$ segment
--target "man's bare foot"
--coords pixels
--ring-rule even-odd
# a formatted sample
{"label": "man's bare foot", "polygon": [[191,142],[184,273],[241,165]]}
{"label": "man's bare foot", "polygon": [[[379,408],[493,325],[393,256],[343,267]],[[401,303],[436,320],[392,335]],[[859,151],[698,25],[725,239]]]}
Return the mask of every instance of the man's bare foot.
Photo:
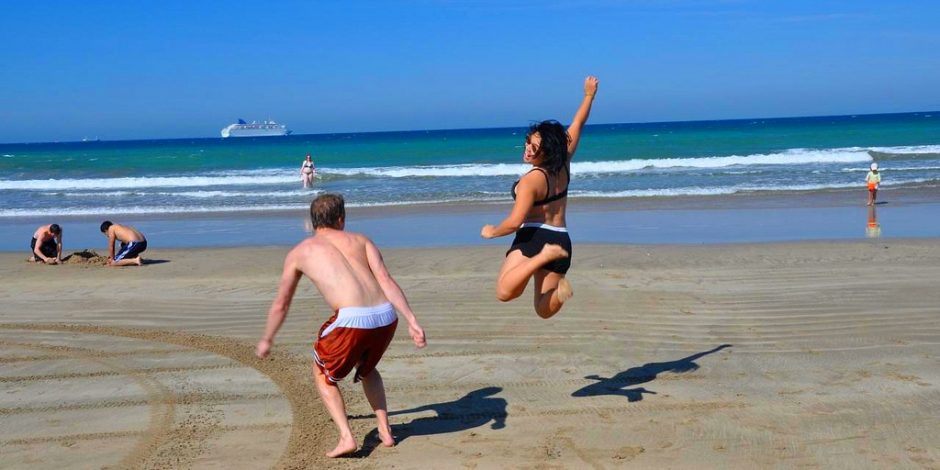
{"label": "man's bare foot", "polygon": [[545,244],[539,254],[548,258],[547,262],[548,261],[553,261],[559,259],[568,257],[569,253],[563,248],[559,245],[555,244]]}
{"label": "man's bare foot", "polygon": [[357,451],[357,445],[354,439],[350,436],[351,437],[345,438],[341,437],[339,442],[335,448],[331,451],[325,454],[327,457],[332,458],[338,457],[344,455]]}
{"label": "man's bare foot", "polygon": [[136,259],[136,263],[134,263],[138,266],[142,266],[144,263],[144,261],[142,257],[137,257]]}
{"label": "man's bare foot", "polygon": [[561,278],[555,291],[554,294],[556,298],[560,303],[564,303],[573,296],[573,290],[571,285],[569,281],[565,278]]}
{"label": "man's bare foot", "polygon": [[378,429],[378,434],[383,446],[388,447],[393,447],[395,444],[395,440],[390,428],[384,430]]}

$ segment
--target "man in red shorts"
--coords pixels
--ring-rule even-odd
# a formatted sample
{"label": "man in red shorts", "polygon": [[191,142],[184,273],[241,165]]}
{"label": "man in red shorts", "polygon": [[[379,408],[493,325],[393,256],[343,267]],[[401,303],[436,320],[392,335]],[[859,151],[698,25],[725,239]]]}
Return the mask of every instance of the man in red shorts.
{"label": "man in red shorts", "polygon": [[336,457],[356,451],[358,446],[349,425],[342,395],[336,384],[355,368],[354,382],[361,380],[364,392],[376,415],[378,433],[383,445],[390,447],[395,444],[389,426],[384,384],[376,366],[392,339],[397,325],[396,309],[407,320],[409,333],[418,349],[426,346],[425,334],[415,317],[402,290],[388,272],[378,248],[364,235],[344,231],[345,221],[344,199],[339,194],[323,194],[314,199],[310,209],[315,235],[294,247],[286,257],[277,295],[269,311],[265,333],[257,346],[256,354],[263,358],[269,354],[275,335],[284,321],[297,286],[302,276],[308,276],[335,313],[321,328],[314,347],[314,380],[321,397],[340,433],[339,444],[326,456]]}

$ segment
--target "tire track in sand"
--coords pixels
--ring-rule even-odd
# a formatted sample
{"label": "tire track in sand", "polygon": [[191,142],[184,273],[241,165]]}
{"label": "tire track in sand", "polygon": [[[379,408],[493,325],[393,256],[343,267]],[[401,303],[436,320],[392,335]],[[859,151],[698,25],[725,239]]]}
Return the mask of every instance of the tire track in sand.
{"label": "tire track in sand", "polygon": [[[327,459],[323,454],[326,450],[323,445],[331,424],[310,383],[310,362],[301,356],[275,351],[265,360],[256,358],[252,345],[230,338],[165,330],[66,324],[44,324],[24,323],[20,324],[0,324],[0,330],[52,331],[123,337],[170,344],[209,352],[226,357],[252,368],[269,377],[280,389],[290,404],[292,413],[291,433],[285,450],[275,465],[276,468],[308,468],[325,467]],[[147,461],[147,466],[160,463]],[[144,457],[145,461],[151,457],[149,453]]]}
{"label": "tire track in sand", "polygon": [[48,346],[29,344],[16,344],[20,347],[46,351],[67,358],[77,358],[100,364],[120,375],[124,375],[130,378],[142,388],[147,396],[146,402],[150,408],[150,416],[148,428],[140,433],[142,437],[127,456],[116,465],[120,468],[139,468],[143,466],[154,452],[166,441],[166,437],[170,434],[175,416],[176,402],[173,398],[173,393],[166,387],[157,381],[137,372],[126,368],[110,360],[95,357],[85,349],[70,350],[67,346]]}

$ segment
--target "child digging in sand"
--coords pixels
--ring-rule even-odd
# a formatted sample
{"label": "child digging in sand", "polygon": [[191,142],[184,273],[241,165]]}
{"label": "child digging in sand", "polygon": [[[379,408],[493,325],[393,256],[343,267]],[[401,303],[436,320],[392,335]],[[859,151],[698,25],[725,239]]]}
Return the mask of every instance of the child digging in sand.
{"label": "child digging in sand", "polygon": [[345,221],[344,200],[340,195],[324,194],[313,200],[310,211],[315,234],[292,249],[286,257],[277,295],[269,311],[266,329],[256,348],[257,356],[263,358],[269,354],[276,334],[284,321],[297,286],[302,276],[309,278],[335,313],[320,329],[314,348],[314,383],[340,434],[339,443],[326,457],[336,457],[357,451],[357,444],[348,422],[343,398],[337,383],[355,369],[354,382],[361,380],[364,392],[376,415],[378,433],[383,445],[390,447],[395,443],[389,426],[385,391],[381,375],[375,368],[392,339],[397,325],[396,309],[407,320],[409,333],[418,349],[426,346],[425,334],[415,317],[403,292],[388,272],[378,249],[368,238],[360,234],[344,231]]}

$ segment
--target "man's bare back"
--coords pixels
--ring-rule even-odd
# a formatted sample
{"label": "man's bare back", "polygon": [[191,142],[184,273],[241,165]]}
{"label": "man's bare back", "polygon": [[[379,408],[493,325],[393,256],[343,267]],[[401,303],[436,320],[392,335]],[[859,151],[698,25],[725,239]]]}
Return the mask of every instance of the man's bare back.
{"label": "man's bare back", "polygon": [[[139,266],[143,265],[143,258],[139,255],[147,249],[147,241],[143,234],[132,226],[116,224],[106,220],[101,224],[100,229],[103,235],[108,238],[108,266],[122,266],[135,265]],[[121,249],[119,253],[115,253],[115,244],[117,241],[121,242]]]}
{"label": "man's bare back", "polygon": [[48,224],[39,227],[34,233],[33,238],[36,238],[38,243],[42,243],[47,241],[47,240],[55,238],[56,235],[52,232],[51,227],[55,224]]}
{"label": "man's bare back", "polygon": [[320,230],[316,236],[306,240],[293,249],[288,256],[287,260],[295,265],[296,269],[311,279],[331,308],[335,311],[345,307],[357,307],[378,305],[388,301],[379,284],[374,273],[369,253],[374,252],[373,256],[380,256],[371,241],[363,235],[337,230]]}
{"label": "man's bare back", "polygon": [[113,224],[111,227],[115,239],[123,243],[146,241],[146,239],[143,234],[133,227],[119,224]]}
{"label": "man's bare back", "polygon": [[38,227],[34,234],[31,243],[32,250],[29,261],[40,261],[49,264],[57,264],[62,262],[62,228],[57,224],[49,224]]}
{"label": "man's bare back", "polygon": [[340,437],[336,447],[325,455],[336,457],[354,452],[358,447],[349,424],[342,395],[335,384],[356,368],[355,380],[361,380],[364,392],[376,416],[379,439],[386,446],[393,446],[395,442],[389,425],[383,380],[376,366],[392,340],[400,315],[407,321],[409,334],[418,348],[426,346],[425,334],[400,287],[388,272],[378,248],[366,237],[360,234],[345,232],[345,210],[342,195],[322,194],[311,203],[311,220],[316,235],[300,243],[286,256],[277,294],[269,310],[265,331],[256,348],[256,356],[263,358],[270,353],[275,336],[285,319],[300,279],[305,276],[311,280],[335,313],[321,328],[314,346],[314,381],[325,405],[338,429]]}

